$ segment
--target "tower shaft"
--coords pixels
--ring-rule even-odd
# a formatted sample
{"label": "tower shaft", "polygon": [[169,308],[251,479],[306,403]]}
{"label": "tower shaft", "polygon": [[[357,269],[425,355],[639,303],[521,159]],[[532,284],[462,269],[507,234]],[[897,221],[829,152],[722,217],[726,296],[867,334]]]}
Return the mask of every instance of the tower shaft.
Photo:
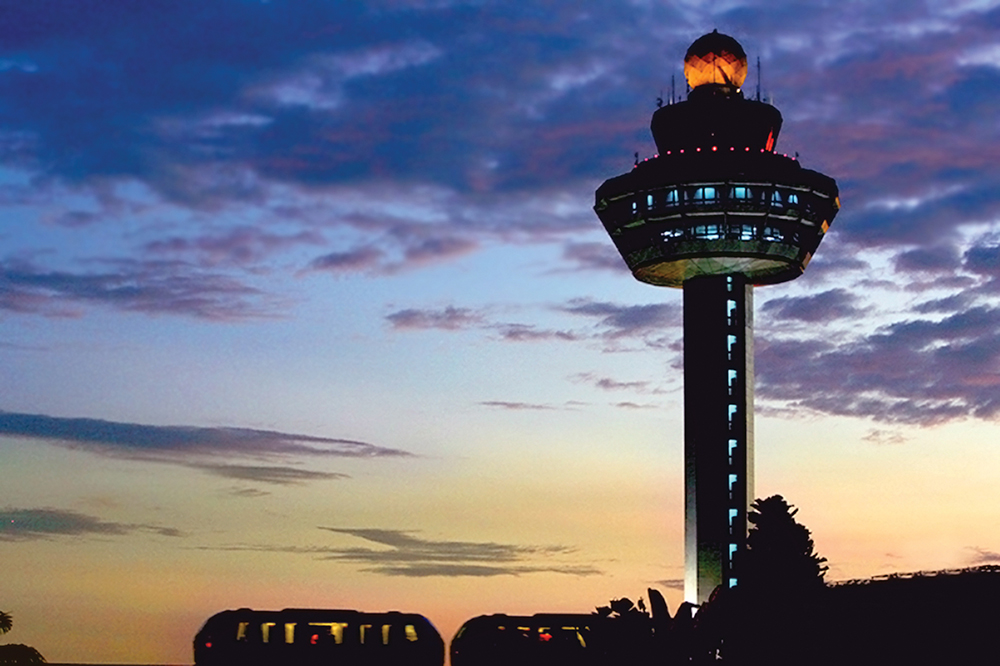
{"label": "tower shaft", "polygon": [[753,499],[753,287],[742,274],[699,276],[684,283],[685,520],[685,599],[693,603],[704,603],[717,585],[734,586],[739,578],[739,554],[745,549],[747,533],[747,511]]}

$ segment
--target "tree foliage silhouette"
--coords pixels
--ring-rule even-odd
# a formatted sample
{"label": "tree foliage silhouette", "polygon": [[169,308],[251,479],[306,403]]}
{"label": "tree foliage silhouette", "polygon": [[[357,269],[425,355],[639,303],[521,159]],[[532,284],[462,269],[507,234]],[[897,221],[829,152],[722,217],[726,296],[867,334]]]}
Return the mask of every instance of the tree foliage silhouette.
{"label": "tree foliage silhouette", "polygon": [[[0,666],[21,666],[35,664],[43,664],[47,661],[35,648],[21,644],[6,644],[0,646]],[[6,634],[11,630],[13,623],[11,614],[0,610],[0,634]]]}
{"label": "tree foliage silhouette", "polygon": [[752,504],[748,519],[752,526],[748,533],[747,548],[744,556],[742,585],[754,596],[779,598],[798,597],[815,593],[824,587],[824,576],[828,568],[825,564],[827,560],[816,553],[810,531],[794,519],[798,511],[779,494],[768,498],[755,500]]}
{"label": "tree foliage silhouette", "polygon": [[720,658],[727,664],[780,666],[799,663],[818,631],[818,613],[825,591],[826,560],[816,553],[810,531],[794,519],[798,511],[779,494],[752,502],[748,519],[751,525],[746,550],[738,555],[739,583],[734,589],[720,586],[696,615],[696,640],[692,650],[695,663],[712,663]]}

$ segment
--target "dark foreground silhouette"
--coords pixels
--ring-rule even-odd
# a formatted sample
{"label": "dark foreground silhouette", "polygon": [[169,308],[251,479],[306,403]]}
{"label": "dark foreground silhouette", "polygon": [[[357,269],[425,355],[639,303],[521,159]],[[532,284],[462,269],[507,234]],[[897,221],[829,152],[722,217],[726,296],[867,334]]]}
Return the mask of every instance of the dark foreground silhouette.
{"label": "dark foreground silhouette", "polygon": [[[727,589],[719,587],[700,609],[683,603],[672,616],[662,594],[650,588],[648,611],[643,600],[616,599],[588,614],[483,615],[465,622],[451,642],[451,666],[793,666],[832,666],[975,665],[1000,663],[995,638],[1000,621],[1000,566],[986,566],[961,570],[900,574],[831,584],[825,583],[826,561],[816,553],[810,531],[795,520],[796,510],[778,495],[752,503],[747,550],[739,556],[740,585]],[[241,611],[225,611],[210,618],[195,639],[195,666],[443,666],[444,641],[423,615],[329,610]]]}
{"label": "dark foreground silhouette", "polygon": [[[33,647],[21,644],[6,644],[0,646],[0,666],[16,666],[42,664],[46,662],[45,658]],[[11,614],[0,610],[0,634],[5,634],[13,628],[13,619]]]}
{"label": "dark foreground silhouette", "polygon": [[195,666],[425,666],[442,666],[444,659],[444,643],[439,633],[427,619],[420,615],[395,612],[367,613],[352,610],[288,609],[277,611],[259,611],[240,609],[220,612],[209,619],[194,639]]}

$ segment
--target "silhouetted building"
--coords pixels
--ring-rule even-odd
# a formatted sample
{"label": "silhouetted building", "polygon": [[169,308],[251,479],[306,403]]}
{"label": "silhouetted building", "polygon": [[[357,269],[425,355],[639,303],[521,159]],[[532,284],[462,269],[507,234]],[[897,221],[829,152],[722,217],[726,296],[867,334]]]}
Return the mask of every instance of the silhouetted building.
{"label": "silhouetted building", "polygon": [[664,105],[652,115],[651,129],[659,154],[637,163],[630,172],[607,180],[597,191],[595,210],[635,278],[642,282],[684,289],[684,335],[686,600],[702,603],[718,584],[736,585],[739,579],[738,554],[745,549],[748,505],[753,501],[753,286],[784,282],[798,277],[805,269],[840,207],[835,180],[800,166],[797,160],[774,152],[782,121],[779,110],[759,100],[746,100],[740,88],[746,78],[747,60],[743,48],[733,38],[714,32],[697,39],[686,52],[685,75],[692,89],[686,101]]}

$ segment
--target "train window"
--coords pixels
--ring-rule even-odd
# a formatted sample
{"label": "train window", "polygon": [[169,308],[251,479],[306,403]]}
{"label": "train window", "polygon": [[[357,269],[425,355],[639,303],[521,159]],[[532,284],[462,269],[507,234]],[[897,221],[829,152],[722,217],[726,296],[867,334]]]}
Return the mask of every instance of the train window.
{"label": "train window", "polygon": [[237,628],[236,641],[246,641],[247,639],[246,632],[249,622],[239,622]]}
{"label": "train window", "polygon": [[261,624],[261,634],[263,643],[268,643],[270,636],[270,631],[271,627],[274,627],[276,623],[272,622],[266,622]]}
{"label": "train window", "polygon": [[411,642],[414,642],[418,640],[417,632],[416,631],[414,625],[408,623],[405,627],[405,631],[406,639]]}
{"label": "train window", "polygon": [[373,626],[370,624],[361,624],[360,627],[359,636],[361,644],[365,643],[366,634],[366,630],[371,628]]}
{"label": "train window", "polygon": [[[327,635],[332,636],[335,644],[343,644],[343,631],[349,624],[342,622],[333,622],[323,623],[311,622],[308,626],[323,627],[327,628]],[[320,639],[317,636],[317,641]]]}
{"label": "train window", "polygon": [[284,625],[285,641],[286,643],[290,644],[294,643],[294,639],[295,629],[296,623],[287,623]]}

